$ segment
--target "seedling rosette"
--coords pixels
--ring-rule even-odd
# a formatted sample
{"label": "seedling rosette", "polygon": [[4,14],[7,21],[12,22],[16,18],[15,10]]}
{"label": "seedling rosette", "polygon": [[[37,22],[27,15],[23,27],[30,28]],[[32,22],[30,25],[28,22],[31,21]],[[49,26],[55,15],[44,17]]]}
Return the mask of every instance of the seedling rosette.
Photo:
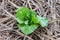
{"label": "seedling rosette", "polygon": [[23,33],[26,35],[28,35],[35,31],[41,24],[41,27],[47,27],[48,25],[48,21],[46,17],[44,17],[38,16],[36,12],[32,10],[28,9],[30,8],[25,7],[21,7],[17,9],[16,12],[16,19],[18,23],[18,27],[21,31]]}

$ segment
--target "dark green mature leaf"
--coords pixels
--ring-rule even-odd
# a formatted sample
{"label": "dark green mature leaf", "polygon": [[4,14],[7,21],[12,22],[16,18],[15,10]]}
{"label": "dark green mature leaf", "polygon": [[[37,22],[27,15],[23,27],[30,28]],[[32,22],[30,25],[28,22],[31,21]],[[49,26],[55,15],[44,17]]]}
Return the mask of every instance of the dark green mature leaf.
{"label": "dark green mature leaf", "polygon": [[38,21],[36,12],[31,10],[30,14],[31,12],[31,21],[35,23],[39,23],[39,21]]}
{"label": "dark green mature leaf", "polygon": [[18,23],[24,23],[25,17],[26,17],[25,14],[26,16],[29,11],[29,9],[25,7],[20,7],[22,8],[17,9],[16,14],[17,12],[16,17],[16,21],[17,19]]}

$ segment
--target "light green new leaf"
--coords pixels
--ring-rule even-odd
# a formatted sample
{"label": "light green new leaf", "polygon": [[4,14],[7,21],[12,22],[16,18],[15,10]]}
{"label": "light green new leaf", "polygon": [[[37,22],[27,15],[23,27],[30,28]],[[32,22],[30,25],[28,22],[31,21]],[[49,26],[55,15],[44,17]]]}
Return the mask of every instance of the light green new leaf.
{"label": "light green new leaf", "polygon": [[43,27],[47,27],[48,25],[48,21],[46,17],[41,17],[37,15],[37,17],[39,21],[41,26]]}

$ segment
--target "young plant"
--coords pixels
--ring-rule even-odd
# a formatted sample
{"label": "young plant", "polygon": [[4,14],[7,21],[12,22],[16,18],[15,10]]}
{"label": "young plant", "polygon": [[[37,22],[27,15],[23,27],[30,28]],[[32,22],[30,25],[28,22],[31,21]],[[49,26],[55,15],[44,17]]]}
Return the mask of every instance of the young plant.
{"label": "young plant", "polygon": [[46,17],[42,17],[38,16],[36,12],[25,7],[21,7],[17,9],[16,12],[16,19],[19,24],[18,23],[18,27],[21,31],[22,32],[27,35],[28,35],[35,31],[38,27],[40,24],[42,27],[46,27],[48,25],[48,21]]}

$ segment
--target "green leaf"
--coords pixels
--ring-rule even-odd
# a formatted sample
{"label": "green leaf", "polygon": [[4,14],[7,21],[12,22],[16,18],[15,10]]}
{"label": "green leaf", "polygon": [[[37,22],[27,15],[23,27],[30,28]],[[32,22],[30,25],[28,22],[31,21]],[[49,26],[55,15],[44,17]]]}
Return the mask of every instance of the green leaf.
{"label": "green leaf", "polygon": [[35,31],[38,27],[38,25],[29,25],[19,24],[18,27],[21,31],[22,32],[26,35],[28,35]]}
{"label": "green leaf", "polygon": [[[25,18],[27,14],[29,11],[29,9],[25,7],[20,7],[20,8],[16,10],[16,14],[17,12],[16,17],[16,18],[19,24],[20,23],[24,23]],[[19,20],[20,20],[20,21],[19,22]]]}
{"label": "green leaf", "polygon": [[30,12],[31,14],[31,21],[35,24],[39,23],[39,21],[38,21],[36,12],[31,10]]}
{"label": "green leaf", "polygon": [[37,15],[37,17],[39,21],[41,26],[43,27],[47,27],[48,25],[48,21],[46,17],[41,17]]}

